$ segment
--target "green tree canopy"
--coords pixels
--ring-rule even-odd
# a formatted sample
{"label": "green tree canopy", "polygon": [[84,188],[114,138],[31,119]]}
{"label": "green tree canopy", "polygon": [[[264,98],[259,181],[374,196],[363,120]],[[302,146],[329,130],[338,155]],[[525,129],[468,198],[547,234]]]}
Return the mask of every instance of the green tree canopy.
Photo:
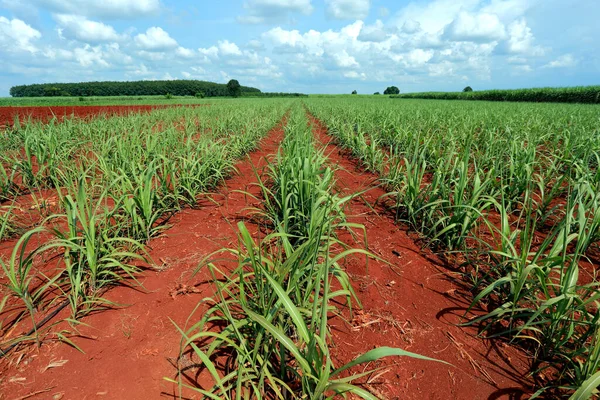
{"label": "green tree canopy", "polygon": [[391,86],[385,89],[387,90],[384,91],[384,95],[396,95],[400,93],[400,91],[398,87],[394,86]]}
{"label": "green tree canopy", "polygon": [[231,79],[227,84],[227,88],[230,96],[235,97],[239,97],[241,94],[241,86],[237,80],[233,79]]}

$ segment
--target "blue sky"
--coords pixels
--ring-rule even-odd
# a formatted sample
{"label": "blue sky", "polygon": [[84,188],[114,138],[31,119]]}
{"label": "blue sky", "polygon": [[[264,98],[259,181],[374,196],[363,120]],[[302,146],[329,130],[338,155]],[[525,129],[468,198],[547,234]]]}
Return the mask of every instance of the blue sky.
{"label": "blue sky", "polygon": [[220,82],[235,78],[245,85],[254,86],[266,91],[295,91],[307,93],[373,93],[395,84],[404,92],[435,90],[461,90],[466,84],[476,89],[600,84],[600,44],[598,23],[600,0],[219,0],[0,0],[0,96],[7,96],[10,87],[17,84],[98,80],[199,79]]}

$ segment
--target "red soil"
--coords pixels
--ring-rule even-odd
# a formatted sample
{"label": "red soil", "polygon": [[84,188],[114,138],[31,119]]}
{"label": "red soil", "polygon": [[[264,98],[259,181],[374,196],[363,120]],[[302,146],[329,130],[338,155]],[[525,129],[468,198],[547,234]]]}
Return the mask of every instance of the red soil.
{"label": "red soil", "polygon": [[171,107],[189,107],[204,106],[204,104],[188,105],[148,105],[96,106],[46,106],[24,107],[0,107],[0,128],[3,126],[12,126],[17,115],[22,123],[30,118],[44,122],[48,122],[55,117],[60,120],[71,117],[86,118],[98,115],[114,116],[119,115],[125,115],[131,113],[136,113],[149,112],[153,110]]}
{"label": "red soil", "polygon": [[[191,279],[192,272],[204,256],[224,247],[236,247],[236,222],[248,216],[247,208],[261,204],[239,191],[258,192],[253,168],[263,168],[269,156],[275,154],[284,133],[280,125],[264,139],[260,150],[249,155],[249,160],[237,164],[238,174],[227,181],[211,201],[204,201],[199,209],[184,210],[172,219],[173,228],[150,242],[150,255],[158,266],[145,272],[142,281],[146,291],[118,287],[105,294],[107,299],[127,307],[88,316],[81,321],[88,325],[79,327],[80,337],[71,338],[86,354],[60,343],[46,343],[39,350],[29,347],[0,362],[0,399],[11,399],[40,392],[38,398],[75,399],[93,398],[130,399],[177,398],[177,388],[162,377],[175,377],[181,337],[170,320],[182,327],[200,300],[213,294],[213,287],[206,283],[209,274],[201,273]],[[370,261],[366,270],[364,258],[348,259],[346,266],[364,308],[355,314],[350,326],[338,318],[332,319],[333,351],[337,366],[374,347],[393,346],[449,362],[455,366],[406,358],[392,360],[383,374],[369,378],[367,389],[387,398],[477,399],[520,398],[530,383],[521,376],[528,370],[524,355],[509,347],[477,338],[475,329],[455,327],[467,305],[468,294],[453,280],[453,275],[432,255],[424,252],[374,203],[384,191],[372,187],[376,176],[361,171],[332,144],[326,144],[331,163],[341,167],[337,174],[338,187],[345,194],[372,188],[360,197],[352,201],[347,211],[350,221],[363,224],[367,230],[369,250],[392,264]],[[331,141],[323,126],[314,120],[316,136],[324,143]],[[348,243],[356,243],[349,233],[340,233],[340,238]],[[248,226],[254,235],[258,237],[258,226]],[[205,383],[201,374],[198,382]]]}
{"label": "red soil", "polygon": [[[346,266],[363,307],[348,324],[338,319],[332,320],[336,362],[340,366],[374,347],[391,346],[448,362],[454,366],[407,358],[391,360],[378,364],[389,366],[384,374],[371,377],[367,387],[375,393],[390,399],[469,399],[524,398],[530,391],[531,381],[524,376],[529,369],[525,355],[502,343],[480,339],[475,328],[457,328],[468,305],[469,294],[464,291],[457,276],[443,265],[435,256],[420,249],[401,227],[397,226],[377,201],[386,192],[380,187],[376,187],[376,176],[363,171],[334,145],[324,126],[316,118],[310,117],[316,137],[325,147],[331,164],[340,168],[336,173],[338,189],[345,195],[368,190],[362,196],[351,201],[346,212],[349,222],[361,224],[367,229],[368,250],[389,263],[370,261],[366,269],[364,257],[351,259]],[[349,233],[342,233],[339,238],[356,248],[357,242]],[[356,231],[357,237],[362,239],[362,232]]]}

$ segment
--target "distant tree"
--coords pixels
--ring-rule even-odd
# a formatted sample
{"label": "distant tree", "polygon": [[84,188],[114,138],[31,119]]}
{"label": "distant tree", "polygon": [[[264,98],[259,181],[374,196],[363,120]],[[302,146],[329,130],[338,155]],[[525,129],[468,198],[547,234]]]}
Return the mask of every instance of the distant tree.
{"label": "distant tree", "polygon": [[241,93],[241,87],[238,81],[234,79],[231,79],[227,84],[227,88],[230,96],[235,97],[239,97]]}
{"label": "distant tree", "polygon": [[380,95],[380,92],[375,92],[374,95]]}
{"label": "distant tree", "polygon": [[469,86],[468,86],[464,88],[463,91],[464,92],[471,92],[474,90]]}
{"label": "distant tree", "polygon": [[355,90],[353,90],[352,93],[353,95],[357,95],[357,91]]}
{"label": "distant tree", "polygon": [[387,90],[384,91],[384,95],[396,95],[400,93],[400,91],[398,87],[394,86],[391,86],[385,89]]}
{"label": "distant tree", "polygon": [[204,98],[205,96],[203,92],[196,92],[195,97],[198,98]]}

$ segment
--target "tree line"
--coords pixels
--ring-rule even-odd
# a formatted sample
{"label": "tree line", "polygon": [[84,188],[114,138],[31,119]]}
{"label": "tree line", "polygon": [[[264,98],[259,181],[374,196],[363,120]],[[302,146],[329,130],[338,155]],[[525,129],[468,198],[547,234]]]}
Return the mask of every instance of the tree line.
{"label": "tree line", "polygon": [[159,95],[215,97],[222,96],[253,94],[261,93],[260,89],[238,85],[235,89],[233,94],[231,85],[195,80],[172,80],[162,81],[125,81],[121,82],[111,81],[68,83],[57,83],[22,85],[12,87],[9,94],[13,97],[45,97],[68,96],[84,97],[89,96],[126,96]]}
{"label": "tree line", "polygon": [[408,98],[431,99],[456,100],[474,100],[497,101],[530,102],[582,103],[595,104],[600,104],[600,86],[588,86],[557,88],[548,87],[544,88],[518,89],[510,90],[493,90],[473,91],[472,87],[467,86],[462,92],[434,92],[412,93],[390,96],[393,98]]}

